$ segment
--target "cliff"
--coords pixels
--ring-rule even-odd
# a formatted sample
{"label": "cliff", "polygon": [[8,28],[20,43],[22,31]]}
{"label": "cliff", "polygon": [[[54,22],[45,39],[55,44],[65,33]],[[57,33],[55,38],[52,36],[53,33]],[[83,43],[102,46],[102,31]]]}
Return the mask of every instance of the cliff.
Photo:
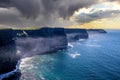
{"label": "cliff", "polygon": [[40,28],[42,29],[32,30],[25,30],[23,31],[27,34],[26,38],[24,34],[22,38],[21,39],[21,35],[19,39],[19,36],[16,41],[17,44],[15,44],[21,48],[19,49],[21,52],[22,53],[27,53],[25,54],[20,54],[26,56],[31,56],[37,54],[42,54],[52,52],[63,49],[67,48],[67,43],[68,45],[66,34],[64,28]]}
{"label": "cliff", "polygon": [[3,29],[1,30],[0,31],[0,46],[6,45],[10,43],[14,43],[14,39],[15,35],[12,29]]}
{"label": "cliff", "polygon": [[18,61],[21,57],[25,57],[32,56],[37,54],[41,54],[54,52],[62,49],[66,49],[68,44],[68,41],[75,41],[81,39],[86,39],[88,38],[88,34],[86,30],[84,29],[73,29],[55,28],[50,28],[46,27],[44,28],[33,30],[16,30],[8,29],[0,30],[0,74],[3,74],[11,71],[14,70]]}
{"label": "cliff", "polygon": [[68,41],[71,41],[69,42],[74,41],[81,39],[87,39],[89,36],[86,30],[87,29],[65,29],[67,36]]}
{"label": "cliff", "polygon": [[108,33],[103,29],[87,29],[87,32],[90,33]]}
{"label": "cliff", "polygon": [[[21,57],[26,56],[24,57],[29,56],[30,56],[38,54],[42,54],[52,52],[59,50],[64,49],[66,48],[68,43],[67,40],[66,34],[64,28],[40,28],[42,29],[32,30],[18,30],[6,29],[0,30],[0,74],[3,74],[11,71],[15,69],[17,63],[20,58]],[[18,53],[16,52],[19,51]],[[18,55],[19,52],[19,57]]]}
{"label": "cliff", "polygon": [[19,57],[16,53],[16,48],[15,39],[14,41],[15,36],[14,31],[13,33],[12,29],[2,29],[4,30],[0,30],[0,74],[6,73],[15,69],[15,67],[19,59]]}

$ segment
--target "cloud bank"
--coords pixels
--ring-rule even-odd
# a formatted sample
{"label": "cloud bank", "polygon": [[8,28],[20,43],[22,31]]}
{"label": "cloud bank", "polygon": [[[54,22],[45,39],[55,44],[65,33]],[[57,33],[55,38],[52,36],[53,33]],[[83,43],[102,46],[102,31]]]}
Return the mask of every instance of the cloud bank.
{"label": "cloud bank", "polygon": [[119,4],[109,2],[105,2],[105,3],[98,4],[90,7],[88,8],[83,8],[76,12],[73,17],[74,21],[78,22],[76,23],[82,23],[80,24],[85,23],[86,23],[97,20],[104,19],[113,18],[119,15],[120,15],[120,8]]}
{"label": "cloud bank", "polygon": [[83,12],[85,13],[81,13],[79,14],[74,16],[75,21],[78,23],[86,23],[97,20],[101,19],[110,18],[114,17],[120,14],[120,10],[97,10],[99,11],[95,11],[91,12],[91,11],[87,13]]}
{"label": "cloud bank", "polygon": [[48,16],[48,18],[51,14],[58,13],[60,16],[61,17],[65,18],[71,16],[74,12],[80,8],[87,7],[91,5],[95,4],[99,2],[99,0],[0,0],[0,7],[4,7],[8,8],[10,7],[14,7],[20,11],[24,16],[29,17],[34,17],[32,18],[39,16],[39,15]]}
{"label": "cloud bank", "polygon": [[[70,24],[69,19],[73,16],[75,12],[83,8],[89,9],[92,5],[94,5],[102,3],[107,1],[111,2],[116,1],[120,1],[120,0],[0,0],[0,24],[10,24],[18,26],[18,25],[25,26],[33,25],[42,26],[54,26],[58,25],[61,26],[62,22],[68,24]],[[79,15],[75,17],[77,21],[83,23],[91,21],[98,19],[105,18],[112,16],[114,15],[112,14],[117,14],[120,12],[116,10],[97,11],[96,11],[92,11],[88,13],[84,12],[83,13],[79,13]],[[59,18],[63,18],[63,21],[59,20]]]}

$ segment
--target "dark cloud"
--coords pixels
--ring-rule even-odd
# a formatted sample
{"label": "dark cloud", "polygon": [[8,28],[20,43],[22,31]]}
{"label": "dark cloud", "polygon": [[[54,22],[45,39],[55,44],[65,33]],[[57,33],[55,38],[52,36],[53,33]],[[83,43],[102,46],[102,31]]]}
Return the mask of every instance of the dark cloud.
{"label": "dark cloud", "polygon": [[76,22],[81,23],[85,23],[90,22],[96,20],[102,19],[109,18],[116,16],[119,14],[120,14],[120,10],[98,10],[98,11],[87,13],[80,13],[79,15],[75,16],[75,18]]}
{"label": "dark cloud", "polygon": [[19,22],[20,21],[19,18],[20,18],[18,14],[20,14],[15,10],[12,9],[8,10],[6,9],[4,10],[5,9],[1,10],[0,15],[0,23],[3,24],[7,23],[10,24],[14,22],[16,23],[16,21]]}
{"label": "dark cloud", "polygon": [[53,14],[56,14],[56,12],[58,16],[63,18],[65,18],[63,19],[68,18],[74,14],[74,12],[81,8],[90,6],[99,2],[99,0],[40,0],[42,4],[40,7],[42,8],[40,8],[41,10],[41,14],[45,16],[49,17]]}
{"label": "dark cloud", "polygon": [[12,3],[14,7],[16,7],[25,17],[30,18],[28,17],[35,18],[39,15],[40,11],[40,1],[36,0],[11,0]]}
{"label": "dark cloud", "polygon": [[[4,16],[3,14],[0,14],[1,15],[0,17],[0,21],[1,21],[0,23],[4,23],[6,22],[6,24],[13,23],[17,24],[22,22],[23,24],[23,21],[28,24],[31,22],[30,26],[32,24],[36,24],[42,26],[50,25],[58,23],[57,21],[58,21],[57,19],[61,17],[65,19],[69,19],[69,17],[73,15],[75,11],[76,11],[81,8],[86,7],[88,7],[95,4],[99,2],[99,0],[0,0],[0,7],[2,8],[6,8],[8,9],[8,13],[4,12]],[[28,18],[29,18],[28,20],[31,18],[31,21],[22,20],[25,17]],[[11,12],[9,15],[9,11],[12,9],[10,8],[14,8],[15,9],[11,11],[15,12],[11,14]],[[19,11],[20,13],[19,15],[18,13]],[[21,17],[21,15],[23,16],[25,16],[23,17]],[[1,9],[0,12],[2,12]],[[16,12],[17,11],[17,14]],[[16,14],[18,15],[15,15]],[[5,16],[6,15],[8,16]]]}
{"label": "dark cloud", "polygon": [[[56,21],[58,21],[57,19],[61,17],[67,20],[77,11],[82,8],[88,8],[92,5],[94,5],[101,2],[101,0],[0,0],[0,7],[2,8],[6,8],[8,9],[8,13],[4,12],[5,13],[0,13],[0,23],[4,23],[4,25],[6,21],[7,25],[9,23],[14,23],[16,24],[23,23],[21,24],[26,23],[31,25],[32,24],[36,24],[42,26],[48,26],[59,22]],[[88,22],[96,19],[105,18],[113,15],[111,14],[114,13],[119,13],[116,11],[100,11],[92,13],[89,14],[85,13],[79,14],[79,16],[75,18],[79,21],[77,22]],[[14,8],[13,13],[10,13],[11,8]],[[29,18],[31,18],[31,21],[25,19],[24,18],[24,17]],[[107,0],[108,1],[120,1],[120,0]],[[102,0],[105,1],[107,1],[106,0]],[[0,12],[2,12],[1,9]],[[19,13],[21,14],[18,14]],[[6,15],[8,16],[5,16]]]}
{"label": "dark cloud", "polygon": [[[31,26],[33,25],[33,22],[29,20],[25,19],[27,18],[22,17],[18,10],[14,9],[16,8],[3,9],[5,8],[0,8],[0,25],[6,25],[2,27],[6,28],[9,27],[10,27],[14,28],[12,27],[22,27],[20,28],[24,27]],[[1,28],[2,26],[0,26]]]}
{"label": "dark cloud", "polygon": [[11,1],[9,0],[0,0],[0,7],[10,7],[11,3]]}
{"label": "dark cloud", "polygon": [[62,0],[61,4],[59,8],[59,12],[60,16],[64,18],[68,18],[72,15],[73,15],[74,12],[81,8],[86,7],[86,8],[90,6],[99,2],[99,0]]}
{"label": "dark cloud", "polygon": [[34,18],[38,16],[40,12],[39,13],[40,9],[39,10],[40,6],[40,1],[38,0],[0,0],[0,7],[8,8],[13,7],[14,7],[19,10],[22,14],[24,16],[28,18],[30,18],[28,17]]}
{"label": "dark cloud", "polygon": [[30,17],[34,18],[38,16],[39,14],[45,16],[49,17],[50,16],[52,15],[50,14],[58,13],[60,17],[61,17],[65,18],[70,16],[73,15],[74,12],[80,8],[85,7],[87,7],[100,1],[98,0],[0,0],[0,6],[3,7],[14,7],[18,9],[23,15],[29,18]]}

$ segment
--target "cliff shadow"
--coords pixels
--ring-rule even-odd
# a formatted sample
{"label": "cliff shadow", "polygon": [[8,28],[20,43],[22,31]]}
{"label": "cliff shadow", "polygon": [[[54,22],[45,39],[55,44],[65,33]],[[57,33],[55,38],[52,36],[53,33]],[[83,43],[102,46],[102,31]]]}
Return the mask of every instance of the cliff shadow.
{"label": "cliff shadow", "polygon": [[1,46],[0,44],[0,77],[3,77],[2,80],[19,80],[19,79],[21,75],[20,71],[18,72],[14,72],[15,68],[17,71],[16,66],[20,58],[21,57],[17,55],[17,51],[15,42],[13,41],[11,41],[11,42]]}
{"label": "cliff shadow", "polygon": [[[2,29],[4,30],[0,30],[0,80],[4,80],[5,76],[6,77],[8,78],[9,76],[12,77],[13,75],[14,73],[11,73],[16,69],[16,66],[19,60],[20,60],[20,56],[17,55],[17,51],[15,42],[14,38],[15,40],[15,35],[12,29]],[[13,79],[6,79],[9,80],[15,80]],[[10,75],[12,74],[12,76]]]}

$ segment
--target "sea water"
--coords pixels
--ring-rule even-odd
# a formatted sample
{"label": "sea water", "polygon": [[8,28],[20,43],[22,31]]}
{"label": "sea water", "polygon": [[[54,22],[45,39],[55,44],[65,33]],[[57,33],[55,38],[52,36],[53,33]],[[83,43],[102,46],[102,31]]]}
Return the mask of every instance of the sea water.
{"label": "sea water", "polygon": [[[22,74],[20,80],[120,80],[120,31],[118,30],[112,31],[108,30],[107,32],[109,33],[105,34],[90,34],[89,39],[84,40],[80,40],[76,42],[69,43],[68,48],[68,49],[56,52],[56,53],[32,56],[33,57],[27,57],[22,59],[20,64],[19,69],[20,69]],[[18,51],[20,52],[19,49]]]}

